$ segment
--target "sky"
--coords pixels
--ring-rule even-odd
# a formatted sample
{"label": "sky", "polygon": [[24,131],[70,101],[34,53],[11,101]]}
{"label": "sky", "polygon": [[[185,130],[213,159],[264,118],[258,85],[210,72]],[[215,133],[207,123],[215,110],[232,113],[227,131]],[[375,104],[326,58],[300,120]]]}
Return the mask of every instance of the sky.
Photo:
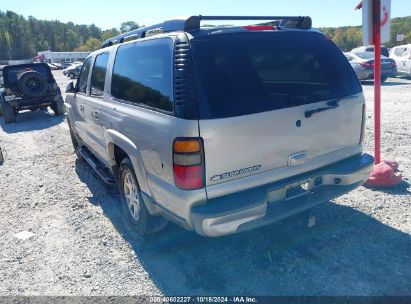
{"label": "sky", "polygon": [[[313,17],[313,27],[335,27],[349,25],[361,25],[361,12],[353,10],[359,0],[255,0],[251,1],[237,0],[142,0],[117,0],[113,1],[95,0],[71,0],[67,1],[51,0],[36,1],[32,0],[0,0],[0,11],[11,10],[26,17],[33,16],[37,19],[50,20],[59,20],[63,22],[71,21],[76,24],[94,24],[103,29],[107,29],[115,27],[119,28],[122,22],[132,20],[141,25],[152,25],[176,17],[195,15],[306,15]],[[392,17],[411,16],[411,0],[392,0]]]}

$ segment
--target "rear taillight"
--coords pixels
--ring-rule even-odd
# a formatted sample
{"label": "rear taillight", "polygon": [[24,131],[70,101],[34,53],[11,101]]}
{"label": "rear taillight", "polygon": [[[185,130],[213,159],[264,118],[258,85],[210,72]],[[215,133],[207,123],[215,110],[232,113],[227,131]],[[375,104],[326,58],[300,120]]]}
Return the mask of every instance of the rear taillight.
{"label": "rear taillight", "polygon": [[204,163],[203,142],[201,138],[175,138],[173,145],[173,170],[175,183],[178,188],[186,190],[200,189],[204,187]]}
{"label": "rear taillight", "polygon": [[374,65],[373,64],[368,62],[363,62],[365,63],[359,63],[362,67],[369,68],[373,68]]}
{"label": "rear taillight", "polygon": [[362,115],[361,128],[360,139],[359,143],[362,144],[363,142],[365,131],[366,112],[366,104],[363,104],[362,111]]}

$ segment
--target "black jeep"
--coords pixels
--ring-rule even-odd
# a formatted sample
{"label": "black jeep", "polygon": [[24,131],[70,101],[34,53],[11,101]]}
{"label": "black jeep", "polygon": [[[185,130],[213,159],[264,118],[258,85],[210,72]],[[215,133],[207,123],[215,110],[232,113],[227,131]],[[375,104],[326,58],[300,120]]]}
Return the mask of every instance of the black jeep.
{"label": "black jeep", "polygon": [[27,109],[33,111],[50,106],[56,115],[64,115],[64,101],[61,95],[61,92],[52,74],[49,66],[44,63],[36,63],[34,64],[25,64],[4,66],[2,70],[2,77],[0,77],[0,107],[0,112],[4,117],[5,123],[9,123],[14,122],[19,111]]}

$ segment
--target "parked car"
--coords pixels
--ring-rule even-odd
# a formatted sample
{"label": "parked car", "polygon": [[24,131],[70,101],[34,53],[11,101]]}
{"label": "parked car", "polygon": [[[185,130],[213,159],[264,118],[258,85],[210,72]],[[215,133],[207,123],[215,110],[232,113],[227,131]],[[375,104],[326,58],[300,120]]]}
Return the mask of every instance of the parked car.
{"label": "parked car", "polygon": [[[374,46],[372,45],[368,46],[362,46],[355,48],[351,50],[351,53],[355,53],[370,52],[374,53]],[[389,57],[389,50],[385,46],[381,46],[381,55],[386,56],[384,57]]]}
{"label": "parked car", "polygon": [[51,63],[46,63],[49,67],[51,70],[58,70],[58,67]]}
{"label": "parked car", "polygon": [[118,183],[124,212],[124,220],[133,225],[137,233],[146,234],[164,228],[167,219],[205,236],[215,237],[257,228],[296,214],[341,195],[361,185],[368,177],[374,162],[373,157],[362,152],[365,117],[365,104],[361,86],[350,65],[336,45],[321,33],[311,29],[311,17],[286,18],[282,28],[266,25],[200,28],[200,20],[214,17],[193,16],[187,19],[167,21],[162,24],[163,33],[145,37],[153,27],[142,28],[105,41],[101,49],[90,54],[85,61],[75,87],[72,81],[67,86],[66,108],[69,128],[74,148],[79,158],[86,160],[107,183]]}
{"label": "parked car", "polygon": [[63,65],[59,63],[50,63],[58,69],[56,70],[62,70],[63,69]]}
{"label": "parked car", "polygon": [[73,63],[64,63],[62,64],[63,68],[63,69],[67,69],[69,67],[73,65]]}
{"label": "parked car", "polygon": [[77,78],[79,74],[82,67],[82,64],[75,64],[77,65],[73,65],[63,70],[63,74],[67,76],[71,79],[73,79]]}
{"label": "parked car", "polygon": [[411,77],[411,44],[407,44],[409,45],[405,45],[394,47],[390,52],[390,58],[394,60],[395,60],[397,67],[398,73],[406,76]]}
{"label": "parked car", "polygon": [[[358,53],[344,53],[345,56],[350,63],[354,70],[359,80],[374,80],[374,53],[370,52],[360,52]],[[383,82],[389,77],[395,77],[397,74],[397,69],[396,64],[394,60],[381,55],[381,81]]]}
{"label": "parked car", "polygon": [[3,87],[0,92],[0,105],[1,113],[6,123],[14,122],[19,111],[28,109],[33,111],[50,106],[56,115],[64,115],[64,101],[61,95],[61,92],[52,75],[49,65],[44,63],[36,63],[34,64],[11,65],[3,67]]}

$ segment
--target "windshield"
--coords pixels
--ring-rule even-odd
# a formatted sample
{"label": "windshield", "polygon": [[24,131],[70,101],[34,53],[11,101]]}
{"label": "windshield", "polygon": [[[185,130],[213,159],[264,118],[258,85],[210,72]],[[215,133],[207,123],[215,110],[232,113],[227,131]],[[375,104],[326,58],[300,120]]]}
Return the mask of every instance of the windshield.
{"label": "windshield", "polygon": [[261,32],[257,33],[239,33],[195,38],[191,41],[199,96],[199,116],[203,119],[219,118],[251,114],[348,96],[361,92],[361,88],[353,71],[343,54],[332,42],[319,33],[286,32],[268,33]]}

